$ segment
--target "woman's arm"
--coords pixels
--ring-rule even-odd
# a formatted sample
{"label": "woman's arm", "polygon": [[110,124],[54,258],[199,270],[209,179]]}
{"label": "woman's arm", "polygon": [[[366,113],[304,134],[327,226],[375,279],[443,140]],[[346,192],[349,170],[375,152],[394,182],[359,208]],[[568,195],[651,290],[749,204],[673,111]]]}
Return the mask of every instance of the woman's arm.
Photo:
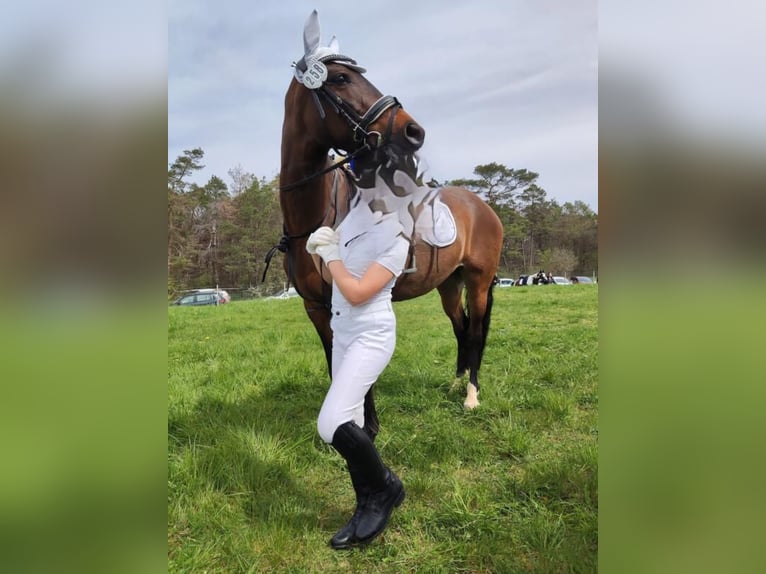
{"label": "woman's arm", "polygon": [[362,304],[381,291],[386,284],[395,276],[393,272],[377,262],[373,262],[360,279],[355,277],[345,268],[342,260],[333,260],[326,264],[331,273],[334,283],[346,300],[354,306]]}

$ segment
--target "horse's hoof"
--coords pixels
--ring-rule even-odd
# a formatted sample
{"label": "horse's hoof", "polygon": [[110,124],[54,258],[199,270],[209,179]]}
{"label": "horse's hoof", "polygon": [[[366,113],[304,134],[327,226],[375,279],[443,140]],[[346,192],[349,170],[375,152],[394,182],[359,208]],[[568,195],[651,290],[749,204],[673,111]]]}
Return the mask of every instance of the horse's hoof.
{"label": "horse's hoof", "polygon": [[472,383],[468,383],[466,389],[467,395],[465,400],[463,404],[465,408],[471,410],[479,406],[478,395],[478,391]]}
{"label": "horse's hoof", "polygon": [[461,376],[456,376],[450,388],[451,392],[455,391],[462,387],[463,381],[463,377]]}

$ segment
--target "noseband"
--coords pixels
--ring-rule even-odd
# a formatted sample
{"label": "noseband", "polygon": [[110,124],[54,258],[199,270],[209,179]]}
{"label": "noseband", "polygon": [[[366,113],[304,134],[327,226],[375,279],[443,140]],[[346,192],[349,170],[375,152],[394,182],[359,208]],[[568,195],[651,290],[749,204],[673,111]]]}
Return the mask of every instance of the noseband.
{"label": "noseband", "polygon": [[[352,129],[353,141],[359,144],[358,148],[351,153],[347,154],[343,160],[325,168],[294,183],[284,186],[280,186],[280,191],[290,191],[321,175],[325,174],[350,162],[364,152],[381,149],[391,137],[395,115],[402,106],[396,97],[388,95],[380,97],[361,117],[344,99],[329,90],[327,86],[323,85],[316,89],[310,90],[313,99],[317,107],[320,117],[324,121],[326,117],[324,108],[320,100],[320,96],[333,108],[336,114],[343,118]],[[369,127],[391,108],[393,108],[384,135],[377,131],[369,131]],[[372,136],[376,136],[374,143],[370,141]],[[345,155],[340,153],[336,150],[339,155]]]}
{"label": "noseband", "polygon": [[387,95],[380,98],[361,116],[346,102],[339,96],[330,91],[324,85],[316,90],[312,90],[312,95],[321,117],[324,121],[325,114],[317,92],[332,106],[337,114],[344,118],[352,129],[355,142],[368,142],[369,135],[378,135],[378,140],[374,147],[380,147],[383,142],[383,136],[378,132],[368,130],[369,126],[377,120],[386,111],[390,108],[395,107],[388,124],[385,137],[390,137],[394,114],[402,107],[396,97]]}

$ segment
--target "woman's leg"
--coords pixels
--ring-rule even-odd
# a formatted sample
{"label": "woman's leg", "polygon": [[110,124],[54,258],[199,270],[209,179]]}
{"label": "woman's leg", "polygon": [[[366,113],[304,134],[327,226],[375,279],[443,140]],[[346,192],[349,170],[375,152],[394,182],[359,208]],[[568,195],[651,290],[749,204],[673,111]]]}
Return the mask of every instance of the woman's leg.
{"label": "woman's leg", "polygon": [[320,412],[317,425],[321,437],[335,448],[346,460],[357,500],[356,509],[350,521],[335,534],[330,542],[332,548],[341,549],[368,542],[382,532],[394,507],[401,503],[404,493],[401,482],[382,462],[378,453],[369,437],[361,428],[364,424],[364,396],[389,362],[395,346],[395,317],[377,315],[358,321],[346,323],[336,321],[334,325],[333,358],[333,380]]}
{"label": "woman's leg", "polygon": [[366,317],[334,321],[333,358],[333,379],[319,414],[317,425],[320,435],[325,442],[332,443],[335,428],[346,422],[353,421],[360,427],[364,427],[364,398],[367,392],[376,381],[389,362],[395,348],[395,318],[392,312],[385,314],[376,313]]}

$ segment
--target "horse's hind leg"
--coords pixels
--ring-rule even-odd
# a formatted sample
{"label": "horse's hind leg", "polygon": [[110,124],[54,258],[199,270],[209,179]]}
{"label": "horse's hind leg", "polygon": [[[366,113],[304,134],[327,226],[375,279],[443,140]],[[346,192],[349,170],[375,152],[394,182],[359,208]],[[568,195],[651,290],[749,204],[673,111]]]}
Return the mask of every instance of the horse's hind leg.
{"label": "horse's hind leg", "polygon": [[467,408],[472,409],[479,405],[478,394],[480,388],[478,378],[478,374],[482,359],[490,323],[493,300],[493,279],[479,276],[474,280],[468,282],[467,287],[468,294],[467,299],[468,308],[467,357],[470,373],[469,382],[466,388],[467,395],[463,405]]}
{"label": "horse's hind leg", "polygon": [[444,312],[450,319],[457,342],[457,354],[456,377],[461,378],[469,368],[466,336],[467,338],[468,317],[465,312],[462,300],[463,285],[462,268],[459,268],[438,287]]}
{"label": "horse's hind leg", "polygon": [[322,343],[328,370],[328,374],[332,379],[332,330],[330,324],[330,312],[328,308],[324,306],[315,304],[316,302],[304,300],[304,306],[308,316],[315,328],[319,336]]}

